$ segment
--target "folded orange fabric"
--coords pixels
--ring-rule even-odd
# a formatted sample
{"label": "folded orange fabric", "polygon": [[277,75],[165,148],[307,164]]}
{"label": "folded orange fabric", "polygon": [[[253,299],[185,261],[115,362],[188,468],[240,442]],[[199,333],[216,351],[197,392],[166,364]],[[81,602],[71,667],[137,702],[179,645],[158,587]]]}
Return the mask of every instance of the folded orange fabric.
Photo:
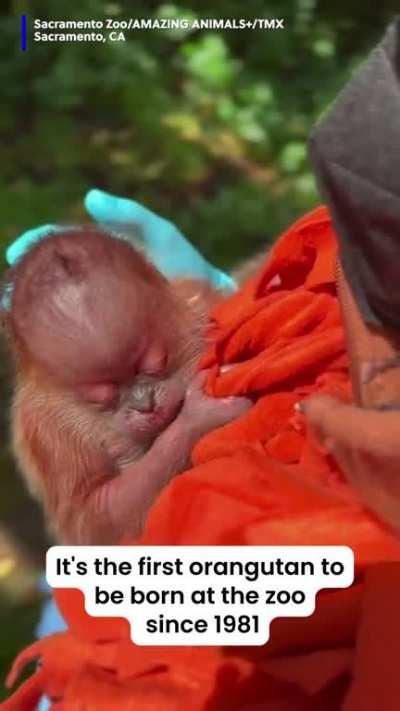
{"label": "folded orange fabric", "polygon": [[356,582],[351,589],[319,593],[316,612],[308,619],[278,619],[272,624],[269,644],[258,648],[139,648],[130,643],[128,625],[124,620],[94,619],[85,614],[80,591],[57,591],[57,600],[70,626],[68,631],[37,642],[19,656],[8,681],[13,683],[28,659],[41,658],[39,670],[1,707],[5,709],[33,709],[42,692],[51,697],[57,710],[125,709],[135,711],[262,711],[367,711],[399,709],[400,679],[396,669],[400,651],[400,617],[397,613],[400,579],[400,542],[360,504],[330,457],[319,450],[306,429],[302,416],[295,413],[294,404],[311,394],[325,392],[349,401],[351,397],[346,356],[335,285],[336,240],[326,208],[319,208],[297,222],[280,238],[260,274],[213,311],[213,341],[201,363],[211,369],[207,391],[218,396],[242,393],[254,399],[254,407],[241,418],[200,440],[193,453],[193,468],[171,482],[151,510],[146,529],[138,544],[350,545],[356,554]]}

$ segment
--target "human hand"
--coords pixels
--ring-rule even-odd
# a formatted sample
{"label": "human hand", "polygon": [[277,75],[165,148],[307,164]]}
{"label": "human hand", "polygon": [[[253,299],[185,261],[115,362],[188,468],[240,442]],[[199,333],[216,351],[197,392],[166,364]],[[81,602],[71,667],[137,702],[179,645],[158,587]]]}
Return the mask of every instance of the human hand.
{"label": "human hand", "polygon": [[300,403],[299,409],[303,412],[313,434],[324,450],[334,457],[349,482],[365,504],[385,522],[400,531],[400,410],[381,410],[365,408],[343,403],[329,396],[315,396]]}
{"label": "human hand", "polygon": [[[208,263],[204,258],[172,223],[157,215],[133,200],[117,197],[102,191],[95,189],[89,191],[85,197],[84,202],[87,212],[98,223],[105,224],[110,228],[120,229],[122,236],[125,228],[130,227],[135,230],[137,238],[143,242],[143,247],[151,262],[169,279],[188,277],[205,280],[212,284],[215,288],[231,292],[236,288],[234,280],[228,275]],[[24,233],[11,244],[6,251],[7,262],[11,265],[17,262],[32,245],[47,235],[63,228],[56,225],[48,224],[30,230]]]}

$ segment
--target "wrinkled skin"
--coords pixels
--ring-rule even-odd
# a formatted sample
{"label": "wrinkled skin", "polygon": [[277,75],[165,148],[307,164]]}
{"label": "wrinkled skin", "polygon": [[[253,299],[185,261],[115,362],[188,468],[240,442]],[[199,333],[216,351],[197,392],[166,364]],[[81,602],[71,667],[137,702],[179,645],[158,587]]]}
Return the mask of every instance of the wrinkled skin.
{"label": "wrinkled skin", "polygon": [[317,396],[302,404],[302,408],[314,434],[324,450],[334,457],[350,483],[359,494],[364,503],[384,521],[400,532],[400,448],[399,444],[400,422],[400,413],[394,411],[382,412],[346,404],[327,396]]}
{"label": "wrinkled skin", "polygon": [[400,527],[400,371],[398,354],[399,350],[398,334],[388,330],[373,328],[364,321],[350,286],[346,279],[339,263],[338,268],[338,295],[341,306],[350,359],[350,368],[355,404],[345,404],[329,396],[315,396],[303,402],[301,407],[317,440],[325,451],[333,456],[350,483],[367,507],[398,532]]}

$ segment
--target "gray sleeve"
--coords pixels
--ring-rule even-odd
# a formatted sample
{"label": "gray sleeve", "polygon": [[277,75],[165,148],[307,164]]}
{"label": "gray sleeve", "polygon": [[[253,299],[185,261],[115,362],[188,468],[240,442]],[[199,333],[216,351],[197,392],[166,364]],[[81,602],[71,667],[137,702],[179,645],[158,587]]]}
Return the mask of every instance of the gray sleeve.
{"label": "gray sleeve", "polygon": [[396,20],[387,30],[383,39],[357,71],[313,130],[310,139],[310,155],[322,195],[328,205],[339,240],[341,262],[365,321],[371,324],[400,328],[400,20]]}

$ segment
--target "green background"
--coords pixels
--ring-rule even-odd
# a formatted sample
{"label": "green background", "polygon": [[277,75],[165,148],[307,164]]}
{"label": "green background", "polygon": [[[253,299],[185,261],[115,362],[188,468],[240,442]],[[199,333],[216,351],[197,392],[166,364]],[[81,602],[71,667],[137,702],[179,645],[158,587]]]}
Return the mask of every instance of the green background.
{"label": "green background", "polygon": [[[83,220],[82,197],[88,188],[94,186],[134,198],[175,222],[209,259],[227,269],[272,240],[292,220],[319,202],[305,144],[310,128],[394,16],[398,0],[382,0],[378,3],[361,0],[286,0],[208,1],[172,3],[93,0],[17,0],[3,3],[0,12],[0,149],[0,240],[3,248],[24,229],[46,222]],[[285,18],[285,30],[201,31],[138,31],[127,34],[127,43],[85,44],[34,44],[29,28],[29,52],[20,52],[19,13],[44,19],[79,19],[147,17]],[[3,357],[2,420],[0,462],[0,521],[23,544],[22,555],[37,564],[44,546],[41,522],[10,462],[7,431],[9,378]],[[38,604],[30,586],[17,577],[3,576],[0,568],[0,675],[18,649],[32,638],[32,627]]]}

